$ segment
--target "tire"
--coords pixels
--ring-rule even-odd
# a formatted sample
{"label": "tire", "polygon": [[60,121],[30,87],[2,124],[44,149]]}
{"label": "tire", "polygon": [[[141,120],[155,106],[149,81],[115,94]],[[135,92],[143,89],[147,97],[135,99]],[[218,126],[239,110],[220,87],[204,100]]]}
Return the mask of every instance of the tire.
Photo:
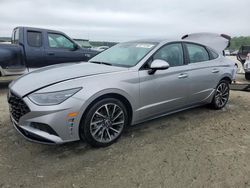
{"label": "tire", "polygon": [[250,80],[250,73],[245,73],[245,78],[246,80]]}
{"label": "tire", "polygon": [[113,98],[105,98],[98,101],[92,106],[90,108],[84,116],[81,122],[79,132],[80,138],[85,141],[89,144],[94,147],[105,147],[110,145],[117,141],[120,137],[123,131],[128,124],[128,113],[126,108],[124,104],[120,100]]}
{"label": "tire", "polygon": [[215,92],[213,99],[210,105],[213,109],[218,110],[223,108],[227,104],[229,97],[230,90],[229,86],[229,82],[226,80],[221,80],[217,86]]}

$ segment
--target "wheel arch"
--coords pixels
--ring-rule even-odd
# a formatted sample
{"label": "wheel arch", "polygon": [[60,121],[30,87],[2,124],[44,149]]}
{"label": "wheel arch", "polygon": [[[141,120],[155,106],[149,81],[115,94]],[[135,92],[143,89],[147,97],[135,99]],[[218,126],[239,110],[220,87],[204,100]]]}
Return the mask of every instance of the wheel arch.
{"label": "wheel arch", "polygon": [[225,80],[229,82],[231,84],[232,83],[232,79],[228,76],[223,76],[225,77],[222,77],[220,81]]}
{"label": "wheel arch", "polygon": [[100,94],[98,94],[93,97],[91,97],[87,103],[87,107],[84,110],[81,116],[80,124],[83,121],[86,114],[89,110],[96,102],[106,98],[114,98],[119,100],[124,104],[126,108],[128,113],[129,123],[130,125],[133,119],[133,106],[131,101],[128,97],[123,94],[122,94],[119,92],[105,92]]}

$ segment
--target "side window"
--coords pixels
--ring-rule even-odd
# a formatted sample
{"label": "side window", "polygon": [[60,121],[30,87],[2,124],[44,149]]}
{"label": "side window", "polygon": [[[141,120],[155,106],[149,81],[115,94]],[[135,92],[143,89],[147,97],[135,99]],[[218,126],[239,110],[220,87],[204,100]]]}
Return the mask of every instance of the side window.
{"label": "side window", "polygon": [[18,44],[19,40],[19,29],[15,29],[12,36],[12,43],[14,44]]}
{"label": "side window", "polygon": [[179,66],[184,64],[183,54],[182,45],[179,43],[172,43],[174,44],[169,44],[161,48],[157,51],[153,57],[153,59],[159,59],[167,61],[169,63],[170,67]]}
{"label": "side window", "polygon": [[73,49],[74,47],[74,43],[72,42],[64,36],[60,34],[49,33],[48,35],[49,47],[54,48],[60,48]]}
{"label": "side window", "polygon": [[188,43],[186,44],[189,57],[190,61],[190,63],[194,63],[199,62],[208,61],[209,59],[209,55],[206,49],[202,46],[194,44],[190,44]]}
{"label": "side window", "polygon": [[208,48],[210,55],[210,59],[212,60],[218,58],[219,56],[215,51],[209,48]]}
{"label": "side window", "polygon": [[27,34],[27,41],[29,46],[34,47],[41,47],[42,45],[42,34],[41,32],[33,31],[28,31]]}

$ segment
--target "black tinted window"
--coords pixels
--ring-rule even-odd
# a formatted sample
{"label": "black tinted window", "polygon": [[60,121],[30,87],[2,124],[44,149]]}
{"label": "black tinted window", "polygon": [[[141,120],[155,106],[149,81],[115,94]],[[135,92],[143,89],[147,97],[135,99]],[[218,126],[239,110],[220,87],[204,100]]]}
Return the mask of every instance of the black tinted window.
{"label": "black tinted window", "polygon": [[27,37],[28,45],[34,47],[41,47],[42,45],[42,36],[41,32],[32,31],[28,31],[27,33]]}
{"label": "black tinted window", "polygon": [[167,61],[169,63],[170,67],[183,65],[184,64],[183,55],[182,45],[179,43],[175,43],[173,44],[169,44],[165,46],[158,50],[154,56],[153,55],[153,59],[159,59]]}
{"label": "black tinted window", "polygon": [[194,44],[186,44],[187,48],[190,61],[190,63],[194,63],[199,62],[208,61],[209,59],[209,55],[206,49],[202,46]]}

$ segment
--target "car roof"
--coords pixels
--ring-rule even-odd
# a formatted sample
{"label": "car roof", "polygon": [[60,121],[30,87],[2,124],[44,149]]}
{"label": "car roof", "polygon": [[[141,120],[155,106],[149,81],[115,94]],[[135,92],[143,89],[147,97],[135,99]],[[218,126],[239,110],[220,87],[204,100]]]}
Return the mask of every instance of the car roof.
{"label": "car roof", "polygon": [[72,39],[74,40],[81,41],[85,41],[89,42],[89,40],[87,39]]}
{"label": "car roof", "polygon": [[19,26],[13,29],[20,29],[18,28],[22,29],[33,30],[39,31],[43,31],[52,32],[53,34],[53,32],[57,33],[61,33],[65,34],[63,32],[55,30],[47,29],[43,28],[29,27],[21,26]]}
{"label": "car roof", "polygon": [[[163,43],[168,42],[177,41],[177,40],[172,39],[160,38],[151,38],[147,39],[143,39],[128,41],[131,42],[142,42],[157,43]],[[180,41],[179,39],[178,42],[179,41]]]}
{"label": "car roof", "polygon": [[205,46],[207,45],[200,43],[196,41],[188,40],[185,39],[185,40],[174,38],[167,38],[169,39],[163,38],[155,38],[153,39],[144,39],[129,41],[127,42],[131,42],[146,43],[153,43],[164,44],[172,42],[186,42],[193,43]]}

